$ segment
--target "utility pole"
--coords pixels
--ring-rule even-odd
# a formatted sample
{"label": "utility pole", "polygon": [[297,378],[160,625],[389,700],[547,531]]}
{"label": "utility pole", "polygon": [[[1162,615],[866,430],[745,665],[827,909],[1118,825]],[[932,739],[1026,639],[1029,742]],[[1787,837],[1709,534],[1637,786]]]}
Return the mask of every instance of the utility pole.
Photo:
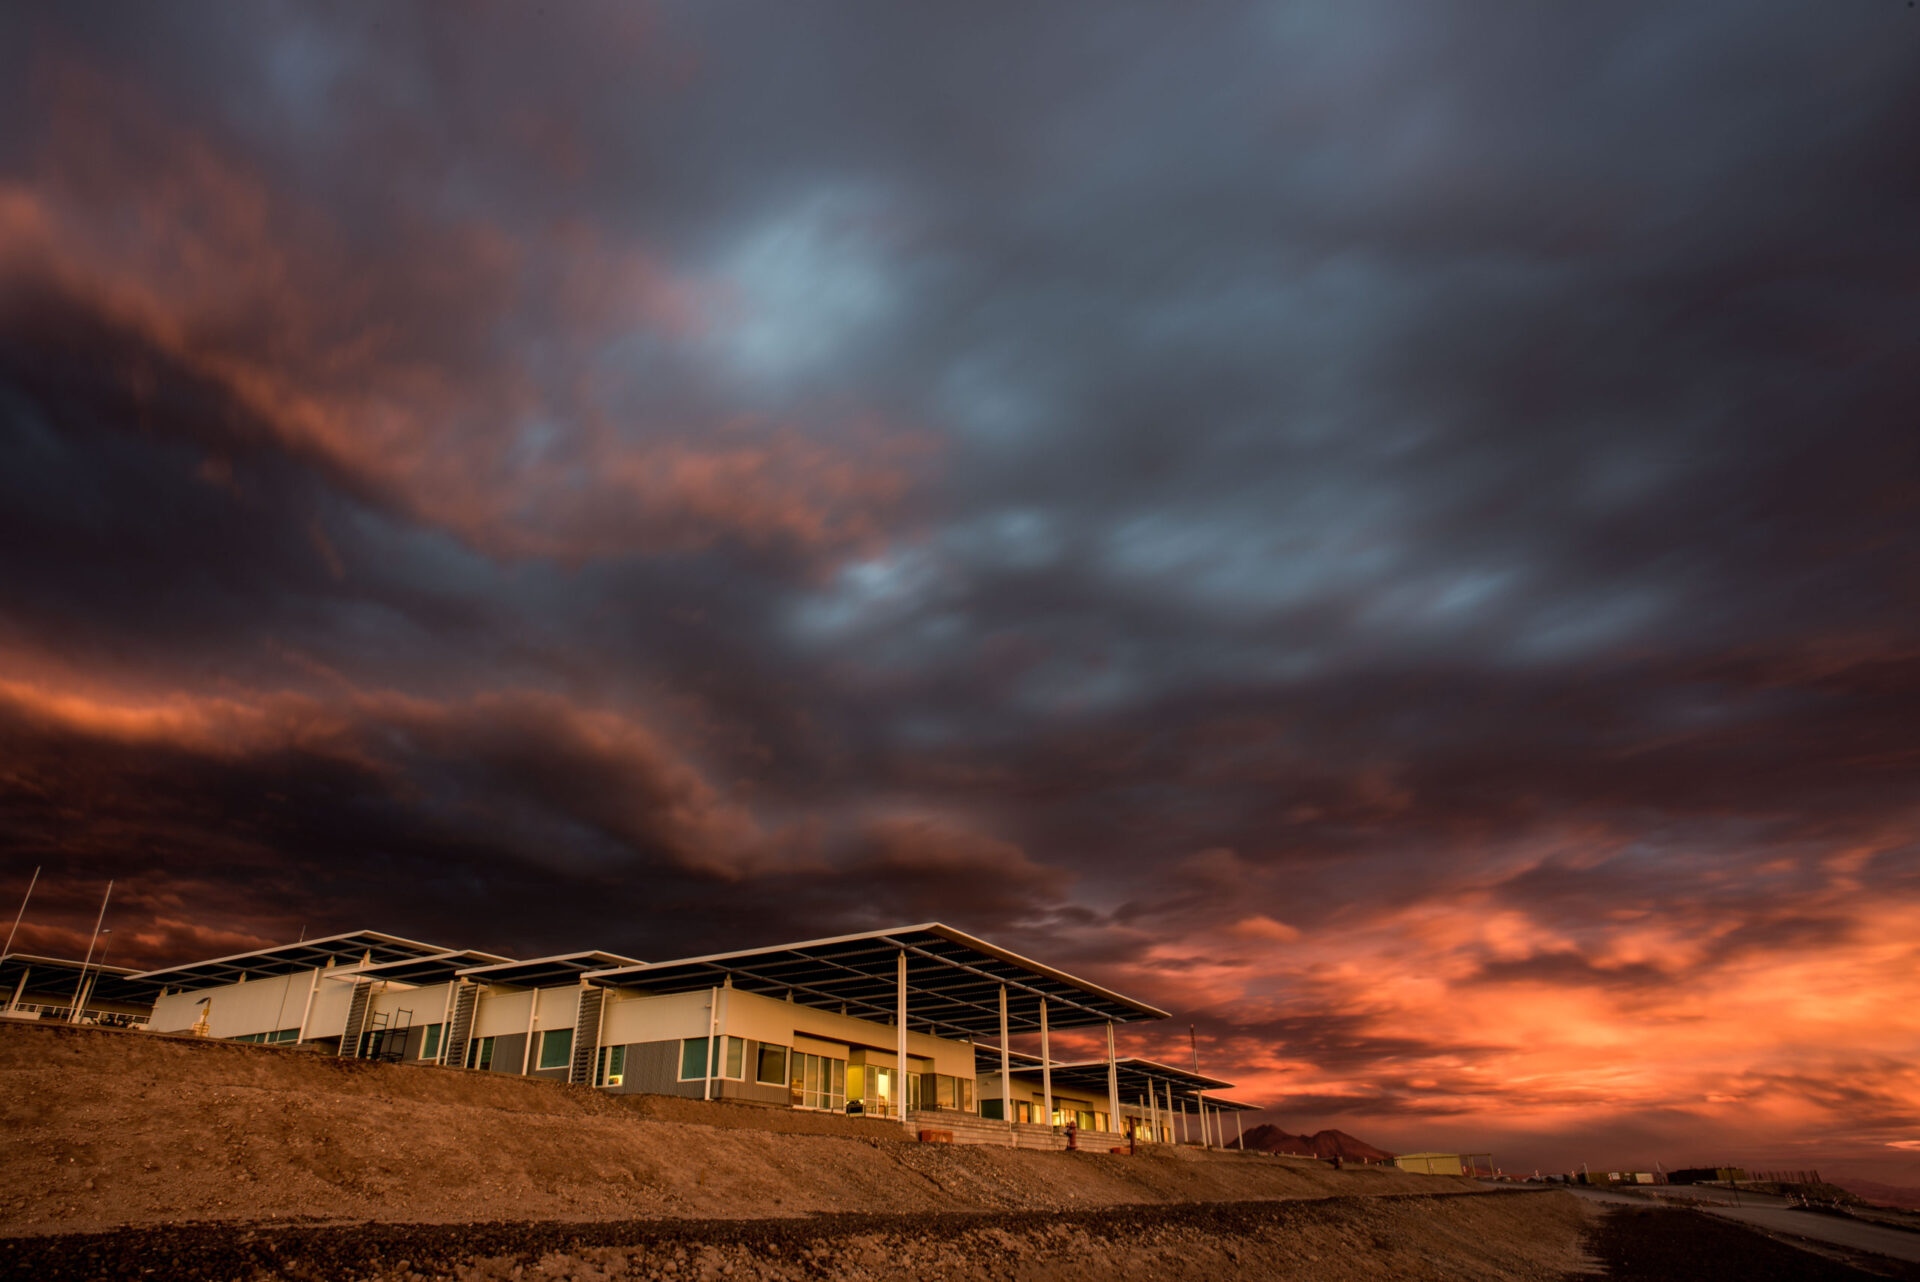
{"label": "utility pole", "polygon": [[24,915],[24,911],[36,884],[41,867],[37,865],[12,928],[9,932],[4,950],[0,950],[0,954],[10,954],[11,946],[20,923]]}
{"label": "utility pole", "polygon": [[69,1019],[69,1023],[78,1024],[81,1016],[83,992],[87,971],[91,963],[94,949],[97,944],[111,892],[114,882],[109,880],[86,957],[76,989],[74,1007]]}
{"label": "utility pole", "polygon": [[[1208,1131],[1204,1104],[1205,1092],[1196,1085],[1196,1111],[1200,1122],[1203,1149],[1210,1149],[1212,1145]],[[1190,1023],[1189,1027],[1191,1055],[1196,1078],[1200,1077],[1200,1071],[1195,1026]]]}

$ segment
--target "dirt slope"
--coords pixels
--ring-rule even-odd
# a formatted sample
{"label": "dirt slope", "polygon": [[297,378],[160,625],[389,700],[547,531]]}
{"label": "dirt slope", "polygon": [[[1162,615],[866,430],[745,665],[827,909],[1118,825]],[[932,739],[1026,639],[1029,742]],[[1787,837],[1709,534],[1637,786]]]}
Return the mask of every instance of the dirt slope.
{"label": "dirt slope", "polygon": [[0,1025],[0,1236],[189,1220],[370,1220],[424,1222],[792,1217],[812,1214],[1051,1210],[1475,1189],[1475,1184],[1378,1168],[1333,1172],[1322,1164],[1261,1155],[1151,1149],[1135,1158],[914,1144],[887,1123],[650,1097],[617,1097],[543,1081],[413,1066],[379,1065],[261,1047],[52,1026]]}

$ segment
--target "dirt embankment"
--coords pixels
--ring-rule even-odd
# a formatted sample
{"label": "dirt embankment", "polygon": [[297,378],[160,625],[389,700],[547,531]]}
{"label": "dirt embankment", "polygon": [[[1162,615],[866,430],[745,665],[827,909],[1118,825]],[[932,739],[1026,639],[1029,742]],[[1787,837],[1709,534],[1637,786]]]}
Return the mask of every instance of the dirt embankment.
{"label": "dirt embankment", "polygon": [[1337,1173],[1318,1163],[1265,1156],[1147,1148],[1137,1158],[916,1144],[889,1123],[652,1097],[624,1097],[504,1075],[349,1061],[271,1048],[69,1028],[0,1025],[0,1236],[188,1220],[461,1221],[500,1219],[748,1218],[836,1213],[1063,1210],[1145,1203],[1217,1202],[1471,1189],[1471,1183],[1371,1168]]}
{"label": "dirt embankment", "polygon": [[892,1123],[657,1097],[623,1097],[503,1075],[354,1062],[270,1048],[58,1027],[0,1025],[0,1275],[54,1279],[129,1276],[418,1279],[923,1277],[936,1279],[1256,1276],[1334,1281],[1384,1276],[1546,1280],[1575,1271],[1585,1214],[1566,1194],[1487,1194],[1471,1182],[1372,1168],[1337,1172],[1314,1160],[1150,1147],[1133,1157],[915,1144]]}

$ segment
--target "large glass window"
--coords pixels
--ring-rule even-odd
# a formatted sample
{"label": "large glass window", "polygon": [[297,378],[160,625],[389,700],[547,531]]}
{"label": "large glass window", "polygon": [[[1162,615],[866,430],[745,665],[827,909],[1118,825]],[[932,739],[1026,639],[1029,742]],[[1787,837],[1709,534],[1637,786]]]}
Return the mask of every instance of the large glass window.
{"label": "large glass window", "polygon": [[755,1081],[762,1084],[787,1085],[787,1048],[763,1044],[759,1048]]}
{"label": "large glass window", "polygon": [[790,1055],[790,1104],[798,1108],[842,1110],[847,1100],[847,1061],[795,1051]]}
{"label": "large glass window", "polygon": [[421,1046],[420,1059],[433,1059],[439,1054],[442,1037],[443,1025],[437,1023],[425,1026]]}
{"label": "large glass window", "polygon": [[545,1030],[541,1035],[538,1066],[541,1070],[568,1067],[570,1063],[574,1029]]}
{"label": "large glass window", "polygon": [[[707,1057],[708,1038],[684,1038],[682,1045],[680,1080],[703,1080],[708,1076]],[[722,1043],[723,1063],[714,1065],[714,1076],[734,1080],[742,1080],[744,1075],[745,1043],[740,1037],[726,1036]]]}
{"label": "large glass window", "polygon": [[973,1110],[973,1079],[939,1074],[936,1087],[936,1103],[938,1108],[970,1112]]}

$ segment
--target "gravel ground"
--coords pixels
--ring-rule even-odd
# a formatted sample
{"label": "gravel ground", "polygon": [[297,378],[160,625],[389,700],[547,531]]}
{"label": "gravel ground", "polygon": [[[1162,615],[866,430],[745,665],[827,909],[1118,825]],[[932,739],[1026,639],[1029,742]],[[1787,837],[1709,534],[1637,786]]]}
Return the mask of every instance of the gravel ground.
{"label": "gravel ground", "polygon": [[1115,1278],[1214,1279],[1230,1276],[1344,1282],[1387,1277],[1513,1282],[1564,1278],[1586,1264],[1578,1245],[1588,1217],[1574,1200],[1560,1193],[1490,1193],[1119,1208],[1083,1211],[889,1216],[851,1215],[775,1220],[484,1223],[471,1225],[382,1224],[268,1227],[219,1224],[129,1229],[100,1234],[47,1236],[0,1241],[0,1275],[54,1281],[147,1275],[172,1279],[364,1279],[393,1282],[446,1278],[469,1282],[545,1279],[877,1279],[1090,1281]]}
{"label": "gravel ground", "polygon": [[1224,1202],[1478,1188],[1472,1182],[1376,1168],[1336,1171],[1316,1160],[1147,1146],[1138,1157],[925,1144],[908,1141],[897,1124],[654,1096],[622,1096],[512,1075],[352,1061],[267,1047],[94,1030],[0,1024],[0,1236],[73,1232],[184,1221],[391,1220],[466,1223],[500,1220],[630,1220],[801,1217],[848,1212],[1053,1211],[1148,1203]]}

